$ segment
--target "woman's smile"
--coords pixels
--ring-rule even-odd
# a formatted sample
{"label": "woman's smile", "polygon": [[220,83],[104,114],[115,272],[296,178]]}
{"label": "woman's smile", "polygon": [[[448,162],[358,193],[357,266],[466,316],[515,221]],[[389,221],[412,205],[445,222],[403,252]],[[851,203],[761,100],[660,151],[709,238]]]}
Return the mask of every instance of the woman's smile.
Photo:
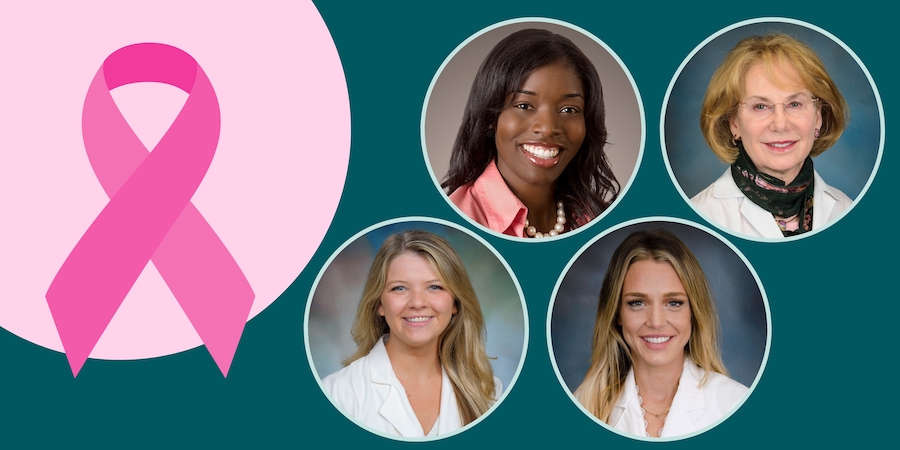
{"label": "woman's smile", "polygon": [[412,325],[423,325],[433,318],[433,316],[417,316],[413,317],[405,317],[404,320],[405,320]]}
{"label": "woman's smile", "polygon": [[561,147],[552,144],[542,143],[526,143],[521,145],[522,150],[527,154],[526,156],[532,163],[541,167],[552,167],[558,164],[560,160]]}
{"label": "woman's smile", "polygon": [[786,152],[792,150],[794,145],[798,141],[789,141],[785,142],[773,142],[765,143],[769,148],[772,152],[781,153]]}
{"label": "woman's smile", "polygon": [[668,342],[671,338],[673,336],[658,337],[644,336],[643,338],[648,344],[653,345],[664,344]]}

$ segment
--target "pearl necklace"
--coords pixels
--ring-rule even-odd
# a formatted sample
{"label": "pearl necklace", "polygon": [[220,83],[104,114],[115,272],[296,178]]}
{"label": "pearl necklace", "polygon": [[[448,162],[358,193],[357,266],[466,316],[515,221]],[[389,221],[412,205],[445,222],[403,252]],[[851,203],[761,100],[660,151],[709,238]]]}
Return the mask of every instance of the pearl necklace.
{"label": "pearl necklace", "polygon": [[525,227],[525,234],[530,237],[539,238],[554,236],[556,236],[564,232],[567,219],[565,213],[563,201],[557,201],[557,222],[552,229],[545,233],[537,231],[535,227],[530,225],[528,220],[526,218]]}

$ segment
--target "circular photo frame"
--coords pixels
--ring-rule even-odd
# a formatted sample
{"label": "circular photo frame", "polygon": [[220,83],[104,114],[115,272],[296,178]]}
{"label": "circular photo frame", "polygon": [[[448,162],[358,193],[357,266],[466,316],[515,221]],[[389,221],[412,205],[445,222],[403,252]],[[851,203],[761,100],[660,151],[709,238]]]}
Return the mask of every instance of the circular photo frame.
{"label": "circular photo frame", "polygon": [[[661,143],[667,168],[676,187],[684,199],[707,221],[721,230],[741,238],[763,242],[783,242],[811,236],[831,226],[848,213],[868,189],[879,167],[884,147],[885,122],[881,98],[871,76],[863,63],[849,47],[827,31],[807,23],[787,18],[759,18],[733,24],[717,32],[698,45],[685,59],[674,75],[663,102],[660,126]],[[805,44],[816,53],[848,105],[849,113],[844,130],[835,144],[813,159],[815,172],[820,182],[815,183],[811,231],[784,238],[772,214],[750,202],[731,179],[729,167],[710,150],[699,126],[702,102],[712,75],[722,62],[726,54],[742,39],[753,35],[762,36],[773,33],[785,34]],[[769,99],[774,103],[782,99]]]}
{"label": "circular photo frame", "polygon": [[[562,232],[555,239],[571,235],[597,222],[617,205],[632,183],[643,154],[646,130],[642,100],[631,74],[616,54],[601,40],[587,31],[569,23],[545,18],[520,18],[497,23],[479,31],[460,44],[445,60],[435,75],[425,96],[421,124],[422,147],[427,166],[435,185],[455,211],[471,223],[497,236],[524,242],[536,242],[544,240],[524,239],[529,236],[521,225],[527,212],[524,202],[516,196],[500,176],[493,161],[474,179],[483,180],[477,188],[484,192],[477,204],[457,205],[442,185],[447,178],[453,148],[462,124],[467,103],[479,68],[493,48],[505,38],[516,32],[528,29],[546,30],[569,39],[593,65],[599,77],[605,110],[606,144],[603,149],[618,186],[618,194],[602,212],[580,224],[574,230]],[[537,160],[525,153],[524,146],[517,140],[515,154],[522,154],[524,160]],[[538,70],[553,66],[552,62],[538,67],[527,74],[525,81]],[[476,181],[471,181],[456,190],[466,190]],[[559,161],[565,160],[564,149],[560,152]],[[585,117],[590,120],[592,112],[585,111]],[[599,195],[600,189],[593,186],[594,194]],[[499,128],[497,123],[489,125],[495,130]],[[570,171],[575,164],[565,166]],[[503,80],[494,80],[495,85]]]}
{"label": "circular photo frame", "polygon": [[[363,429],[387,438],[405,441],[425,441],[441,439],[469,429],[495,410],[515,383],[525,359],[528,338],[527,311],[521,287],[509,266],[499,253],[481,237],[453,223],[431,218],[411,217],[387,221],[369,227],[349,239],[331,256],[318,275],[312,287],[306,309],[304,327],[307,357],[319,386],[340,412]],[[352,364],[365,362],[370,370],[354,371],[350,359],[364,344],[356,345],[351,333],[371,268],[383,243],[395,236],[409,232],[425,232],[416,239],[429,241],[444,240],[458,256],[476,295],[485,327],[483,346],[489,362],[494,376],[496,401],[481,415],[462,427],[464,419],[453,416],[440,416],[446,413],[458,414],[457,401],[443,402],[457,397],[460,387],[448,377],[446,367],[442,366],[443,377],[440,413],[429,434],[419,422],[381,342]],[[454,316],[472,306],[471,299],[462,301],[452,286],[462,286],[458,281],[440,280],[441,289],[454,295]],[[473,323],[468,315],[461,315],[441,333]],[[432,253],[432,269],[442,264],[452,267],[448,259]],[[389,271],[394,261],[408,251],[404,249],[388,260],[385,270]],[[382,293],[379,304],[388,309]],[[405,342],[406,336],[398,333],[398,342]],[[389,329],[392,322],[383,315]],[[401,288],[414,291],[414,285]],[[455,342],[473,342],[460,339]]]}
{"label": "circular photo frame", "polygon": [[[771,318],[766,294],[754,269],[736,247],[716,233],[702,226],[678,218],[650,217],[624,223],[603,233],[585,244],[571,260],[557,282],[549,307],[547,325],[551,362],[563,389],[582,412],[601,426],[626,437],[653,442],[679,440],[705,432],[728,418],[745,402],[760,379],[768,357],[771,338]],[[605,273],[614,285],[629,275],[637,263],[661,264],[671,268],[681,264],[680,286],[696,283],[697,272],[688,272],[690,264],[672,248],[671,239],[671,235],[693,254],[709,287],[711,303],[701,291],[684,290],[696,298],[673,295],[680,289],[662,289],[665,295],[656,297],[652,288],[634,288],[624,295],[620,292],[613,308],[598,312]],[[661,437],[649,437],[634,374],[634,360],[645,368],[673,367],[684,368],[669,408],[656,419],[664,418]],[[576,391],[590,379],[592,386],[600,385],[593,373],[615,373],[600,361],[609,356],[628,363],[618,372],[623,381],[615,400],[607,403],[608,423],[594,415],[578,398],[601,398],[588,393],[589,385],[576,398]],[[678,327],[677,318],[666,316],[665,320],[643,316],[636,327],[634,320],[622,315],[625,300],[630,308],[668,308],[669,303],[682,307],[681,300],[689,306],[690,327]],[[659,251],[671,259],[681,258],[682,263],[672,264],[656,258],[645,261],[640,257],[628,258],[636,249]],[[705,364],[690,365],[690,354],[705,354],[707,367],[723,367],[727,375],[700,367]],[[603,336],[596,348],[611,348],[604,343],[620,341],[616,351],[628,353],[613,355],[594,349],[594,338]],[[705,383],[691,383],[689,374],[709,373]],[[607,321],[619,330],[602,333],[595,329]],[[622,257],[613,258],[618,247],[623,249]],[[704,343],[691,347],[692,338]],[[708,323],[718,324],[718,333],[708,333],[716,328]],[[638,242],[631,237],[649,236]],[[685,353],[679,352],[679,344],[684,345]],[[703,399],[717,398],[718,402],[708,402]],[[653,281],[663,277],[654,272]],[[707,333],[704,341],[695,337]],[[642,369],[641,379],[649,372]],[[626,281],[620,289],[630,286]],[[622,270],[610,269],[610,264]]]}

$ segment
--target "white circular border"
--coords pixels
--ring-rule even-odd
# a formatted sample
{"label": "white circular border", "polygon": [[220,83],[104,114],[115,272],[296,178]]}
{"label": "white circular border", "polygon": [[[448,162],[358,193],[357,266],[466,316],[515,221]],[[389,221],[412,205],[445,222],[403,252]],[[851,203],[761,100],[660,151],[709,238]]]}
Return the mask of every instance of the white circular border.
{"label": "white circular border", "polygon": [[[683,61],[676,71],[668,86],[663,101],[660,116],[660,143],[663,154],[663,162],[677,191],[686,202],[700,217],[720,230],[739,238],[759,242],[783,243],[804,238],[815,235],[838,222],[852,210],[866,194],[878,171],[883,154],[885,137],[885,123],[883,106],[881,97],[871,75],[866,67],[856,54],[845,43],[829,32],[815,25],[795,19],[780,17],[763,17],[741,21],[723,28],[709,36],[693,49]],[[767,22],[785,23],[804,27],[817,32],[827,37],[840,46],[854,59],[868,80],[872,89],[878,109],[881,132],[877,156],[871,173],[866,183],[860,193],[853,201],[850,206],[837,217],[816,230],[788,237],[776,238],[755,237],[731,230],[711,219],[694,206],[683,190],[672,170],[665,141],[665,121],[669,99],[674,85],[685,67],[695,55],[710,42],[729,31],[748,25]]]}
{"label": "white circular border", "polygon": [[[610,47],[592,33],[575,25],[559,20],[540,17],[523,17],[499,22],[482,29],[473,34],[456,47],[445,59],[435,74],[429,86],[424,99],[420,124],[420,136],[425,164],[433,182],[438,191],[453,210],[470,223],[492,235],[515,242],[527,242],[531,243],[550,242],[580,233],[602,219],[619,204],[633,183],[641,166],[645,150],[647,126],[642,97],[632,75],[620,58]],[[458,52],[480,36],[495,29],[514,24],[529,23],[546,23],[568,28],[583,35],[597,43],[612,56],[619,65],[631,84],[634,92],[641,121],[641,129],[640,144],[637,157],[629,180],[621,189],[616,199],[599,215],[583,226],[557,236],[546,237],[541,239],[523,238],[503,234],[482,225],[464,213],[452,202],[444,191],[433,170],[427,148],[425,132],[426,112],[435,84],[445,68]]]}
{"label": "white circular border", "polygon": [[[495,411],[498,406],[503,402],[516,383],[526,360],[529,338],[529,322],[528,311],[524,295],[518,280],[508,263],[496,249],[484,239],[473,232],[455,223],[440,219],[418,216],[409,216],[382,221],[366,228],[347,239],[341,246],[337,248],[323,265],[316,277],[310,289],[304,314],[303,330],[306,355],[314,378],[321,391],[334,407],[338,411],[353,424],[369,432],[382,437],[398,441],[417,442],[429,442],[439,440],[459,434],[475,426]],[[483,414],[468,424],[452,432],[434,437],[408,437],[385,434],[365,426],[345,413],[329,396],[322,385],[322,381],[315,366],[309,344],[309,316],[313,298],[319,283],[326,270],[330,267],[334,259],[350,245],[372,231],[392,224],[409,222],[422,222],[442,225],[463,232],[491,251],[507,271],[518,293],[523,313],[524,337],[521,355],[517,368],[509,384],[503,391],[495,403]]]}
{"label": "white circular border", "polygon": [[[705,226],[680,218],[660,216],[651,216],[642,218],[633,219],[619,224],[604,231],[587,242],[574,254],[561,273],[553,290],[547,311],[546,334],[548,350],[552,367],[562,388],[577,408],[589,418],[604,428],[617,434],[632,439],[650,442],[659,442],[680,441],[703,433],[717,426],[732,416],[746,401],[752,394],[760,380],[767,364],[771,347],[772,331],[771,311],[765,290],[757,273],[742,252],[728,240],[718,233]],[[615,429],[599,419],[584,408],[567,386],[559,370],[553,348],[551,334],[551,326],[552,314],[558,292],[563,280],[571,267],[582,254],[599,240],[613,232],[629,226],[652,222],[664,222],[681,224],[703,231],[716,238],[728,246],[744,263],[759,287],[766,315],[767,326],[766,343],[765,349],[760,367],[754,380],[747,393],[737,406],[712,424],[697,431],[671,437],[649,437],[636,435]]]}

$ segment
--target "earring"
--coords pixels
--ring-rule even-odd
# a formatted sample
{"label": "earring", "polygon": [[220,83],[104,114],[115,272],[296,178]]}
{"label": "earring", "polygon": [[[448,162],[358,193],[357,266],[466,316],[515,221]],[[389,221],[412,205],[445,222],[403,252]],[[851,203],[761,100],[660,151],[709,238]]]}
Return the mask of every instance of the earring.
{"label": "earring", "polygon": [[814,139],[817,139],[819,136],[819,131],[820,130],[816,129],[815,128]]}
{"label": "earring", "polygon": [[737,147],[737,140],[739,140],[739,137],[735,135],[733,135],[731,142],[733,147]]}

